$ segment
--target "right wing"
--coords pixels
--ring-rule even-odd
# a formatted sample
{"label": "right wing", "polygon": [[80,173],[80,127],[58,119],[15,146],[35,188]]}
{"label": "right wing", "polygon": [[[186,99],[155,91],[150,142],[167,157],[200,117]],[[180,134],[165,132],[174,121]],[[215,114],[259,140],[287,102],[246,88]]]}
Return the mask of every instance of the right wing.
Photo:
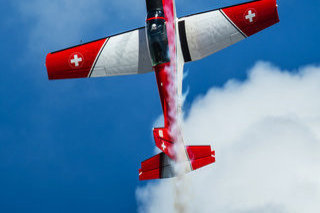
{"label": "right wing", "polygon": [[279,19],[276,0],[258,0],[249,2],[233,6],[192,15],[180,18],[178,23],[180,39],[183,55],[185,62],[194,61],[201,59],[250,36],[258,32],[279,22]]}
{"label": "right wing", "polygon": [[150,58],[148,52],[146,37],[145,32],[145,27],[141,28],[87,43],[48,54],[46,60],[46,65],[48,73],[48,77],[50,80],[55,79],[80,78],[98,77],[109,76],[135,74],[144,73],[153,71]]}

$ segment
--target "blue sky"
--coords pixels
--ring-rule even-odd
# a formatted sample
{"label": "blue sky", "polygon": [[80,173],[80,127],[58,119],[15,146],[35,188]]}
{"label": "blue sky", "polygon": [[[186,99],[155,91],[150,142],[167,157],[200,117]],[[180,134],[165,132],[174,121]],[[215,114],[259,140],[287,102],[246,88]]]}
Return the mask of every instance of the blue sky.
{"label": "blue sky", "polygon": [[[136,187],[146,185],[138,181],[138,170],[140,162],[153,155],[154,145],[151,130],[155,121],[162,112],[154,74],[94,79],[48,81],[45,66],[45,57],[48,52],[76,44],[81,40],[88,41],[134,28],[142,26],[146,15],[144,2],[132,0],[118,2],[97,0],[89,1],[84,0],[63,2],[63,1],[32,0],[27,2],[17,0],[3,3],[0,9],[1,14],[0,23],[1,34],[0,113],[0,212],[9,212],[135,212],[137,208],[135,193]],[[249,69],[258,61],[262,60],[271,62],[283,69],[296,70],[300,67],[311,64],[319,65],[319,27],[320,1],[281,0],[279,4],[280,23],[252,37],[203,60],[185,65],[188,75],[184,82],[184,88],[189,90],[185,105],[186,112],[199,95],[203,95],[212,87],[221,87],[230,79],[246,80]],[[180,16],[233,4],[245,1],[201,1],[181,0],[176,2],[178,16]]]}

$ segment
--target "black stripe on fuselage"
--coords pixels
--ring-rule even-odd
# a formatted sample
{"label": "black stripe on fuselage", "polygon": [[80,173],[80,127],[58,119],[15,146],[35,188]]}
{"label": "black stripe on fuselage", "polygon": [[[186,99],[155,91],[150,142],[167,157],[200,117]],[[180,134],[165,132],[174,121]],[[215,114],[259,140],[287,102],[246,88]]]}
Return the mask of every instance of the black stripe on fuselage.
{"label": "black stripe on fuselage", "polygon": [[179,31],[180,41],[183,55],[185,63],[186,62],[188,62],[192,60],[191,58],[190,51],[188,45],[187,37],[186,36],[185,21],[183,20],[184,21],[179,21],[178,25]]}

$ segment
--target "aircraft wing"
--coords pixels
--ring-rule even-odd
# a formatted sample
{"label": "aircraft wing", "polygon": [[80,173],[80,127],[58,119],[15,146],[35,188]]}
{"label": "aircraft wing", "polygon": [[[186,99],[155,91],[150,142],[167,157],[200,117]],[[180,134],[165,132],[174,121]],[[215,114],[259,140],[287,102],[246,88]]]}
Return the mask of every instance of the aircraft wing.
{"label": "aircraft wing", "polygon": [[48,73],[48,77],[50,80],[55,79],[80,78],[97,77],[123,75],[144,73],[153,71],[148,51],[145,32],[145,27],[137,29],[113,36],[108,37],[84,44],[47,54],[46,65]]}
{"label": "aircraft wing", "polygon": [[180,39],[183,55],[185,62],[194,61],[201,59],[218,51],[242,40],[258,32],[279,22],[279,19],[276,0],[257,0],[229,7],[205,12],[192,15],[180,18],[178,23]]}

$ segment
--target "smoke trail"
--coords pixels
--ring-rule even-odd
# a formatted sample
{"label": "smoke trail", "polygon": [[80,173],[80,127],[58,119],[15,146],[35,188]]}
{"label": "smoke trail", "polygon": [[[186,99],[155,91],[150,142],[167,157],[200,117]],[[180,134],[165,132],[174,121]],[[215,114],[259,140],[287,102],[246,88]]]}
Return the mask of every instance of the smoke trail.
{"label": "smoke trail", "polygon": [[265,63],[258,63],[250,72],[248,78],[245,82],[229,81],[224,88],[213,88],[203,97],[199,98],[192,104],[190,112],[183,122],[184,136],[189,141],[214,145],[218,155],[218,160],[216,164],[190,173],[183,178],[189,186],[185,188],[176,185],[179,180],[175,179],[163,180],[149,184],[145,187],[137,189],[137,199],[139,203],[139,213],[177,212],[175,193],[176,188],[181,189],[179,199],[184,208],[185,212],[200,212],[204,213],[219,212],[229,213],[234,212],[252,213],[261,212],[275,212],[279,213],[294,212],[301,212],[316,213],[320,211],[320,155],[320,101],[318,97],[320,92],[320,67],[310,66],[291,73],[284,71]]}
{"label": "smoke trail", "polygon": [[169,131],[174,140],[174,148],[176,159],[174,166],[175,173],[178,178],[175,178],[173,183],[174,193],[174,212],[181,213],[186,212],[186,206],[187,200],[184,192],[188,189],[188,184],[186,179],[184,175],[190,170],[190,166],[187,158],[181,129],[183,116],[182,109],[184,98],[182,95],[182,90],[181,86],[183,77],[183,67],[178,67],[176,55],[176,32],[176,20],[174,19],[175,15],[175,6],[171,0],[171,4],[164,4],[164,10],[167,17],[167,30],[169,49],[169,53],[171,61],[170,66],[166,66],[166,71],[169,75],[169,85],[167,89],[169,94],[171,94],[169,102],[170,108],[169,115],[174,121],[170,127]]}

